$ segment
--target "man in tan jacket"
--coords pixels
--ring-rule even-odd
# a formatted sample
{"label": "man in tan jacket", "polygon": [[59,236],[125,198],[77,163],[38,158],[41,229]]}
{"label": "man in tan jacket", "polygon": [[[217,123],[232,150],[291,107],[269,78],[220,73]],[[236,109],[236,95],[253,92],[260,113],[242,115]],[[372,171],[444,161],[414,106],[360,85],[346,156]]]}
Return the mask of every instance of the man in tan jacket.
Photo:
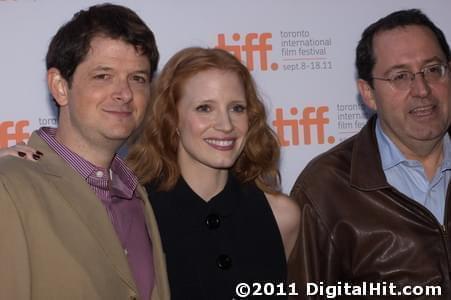
{"label": "man in tan jacket", "polygon": [[68,300],[73,299],[170,299],[163,252],[156,222],[145,192],[138,183],[137,179],[117,155],[117,151],[141,123],[149,100],[151,79],[157,67],[159,57],[153,33],[133,11],[121,6],[106,4],[91,7],[87,10],[78,12],[70,21],[61,27],[50,43],[46,59],[48,88],[59,109],[59,125],[56,129],[42,128],[32,134],[29,145],[37,150],[39,160],[34,162],[14,157],[0,158],[0,299]]}

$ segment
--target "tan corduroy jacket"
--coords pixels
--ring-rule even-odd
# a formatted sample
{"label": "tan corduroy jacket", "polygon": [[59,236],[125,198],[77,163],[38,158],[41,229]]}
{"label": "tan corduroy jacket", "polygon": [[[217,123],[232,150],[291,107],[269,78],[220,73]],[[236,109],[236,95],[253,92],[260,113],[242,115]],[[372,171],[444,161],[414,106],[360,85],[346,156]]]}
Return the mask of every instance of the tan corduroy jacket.
{"label": "tan corduroy jacket", "polygon": [[[45,154],[39,161],[34,162],[14,157],[0,158],[0,299],[23,300],[27,299],[40,300],[102,299],[107,300],[121,300],[138,299],[138,293],[125,255],[105,209],[87,183],[37,135],[33,133],[29,145]],[[150,300],[170,300],[165,262],[156,220],[144,189],[139,185],[139,193],[144,202],[145,214],[153,247],[153,256],[155,267],[155,285]]]}

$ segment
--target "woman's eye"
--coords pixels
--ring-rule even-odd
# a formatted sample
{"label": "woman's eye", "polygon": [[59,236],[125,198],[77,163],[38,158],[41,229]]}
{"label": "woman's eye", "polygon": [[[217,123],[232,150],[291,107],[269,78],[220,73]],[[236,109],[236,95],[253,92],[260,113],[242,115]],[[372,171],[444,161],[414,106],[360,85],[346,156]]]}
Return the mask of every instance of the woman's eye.
{"label": "woman's eye", "polygon": [[232,108],[232,111],[237,112],[244,112],[246,110],[246,106],[239,104],[238,105],[234,105]]}
{"label": "woman's eye", "polygon": [[196,107],[196,111],[203,112],[207,112],[211,111],[211,109],[209,105],[200,105]]}

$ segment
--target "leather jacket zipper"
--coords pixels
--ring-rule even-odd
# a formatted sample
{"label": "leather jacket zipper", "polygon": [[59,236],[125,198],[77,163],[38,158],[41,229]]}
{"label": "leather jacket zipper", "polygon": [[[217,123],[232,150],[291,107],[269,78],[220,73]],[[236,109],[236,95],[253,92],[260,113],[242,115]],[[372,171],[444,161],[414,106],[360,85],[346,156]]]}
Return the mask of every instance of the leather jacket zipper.
{"label": "leather jacket zipper", "polygon": [[445,200],[445,208],[444,221],[442,225],[435,216],[426,208],[414,200],[408,197],[396,189],[392,187],[392,191],[400,195],[403,199],[407,201],[416,207],[421,211],[431,217],[432,220],[436,223],[441,235],[445,250],[448,267],[449,276],[451,277],[451,265],[448,241],[447,227],[448,217],[447,209],[448,205],[448,200],[451,196],[450,194],[451,184],[449,184],[448,187]]}

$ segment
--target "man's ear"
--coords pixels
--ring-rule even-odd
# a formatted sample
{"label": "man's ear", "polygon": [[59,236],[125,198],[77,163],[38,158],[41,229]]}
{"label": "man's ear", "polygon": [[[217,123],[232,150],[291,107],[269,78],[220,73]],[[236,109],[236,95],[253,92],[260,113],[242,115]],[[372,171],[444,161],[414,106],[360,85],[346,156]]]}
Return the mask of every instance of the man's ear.
{"label": "man's ear", "polygon": [[68,101],[68,96],[69,86],[67,81],[63,77],[58,69],[54,68],[50,68],[47,72],[47,81],[49,90],[55,100],[60,107],[67,105]]}
{"label": "man's ear", "polygon": [[375,111],[377,111],[377,104],[376,102],[373,88],[370,86],[368,82],[362,79],[358,79],[357,83],[359,91],[364,103],[371,109]]}

